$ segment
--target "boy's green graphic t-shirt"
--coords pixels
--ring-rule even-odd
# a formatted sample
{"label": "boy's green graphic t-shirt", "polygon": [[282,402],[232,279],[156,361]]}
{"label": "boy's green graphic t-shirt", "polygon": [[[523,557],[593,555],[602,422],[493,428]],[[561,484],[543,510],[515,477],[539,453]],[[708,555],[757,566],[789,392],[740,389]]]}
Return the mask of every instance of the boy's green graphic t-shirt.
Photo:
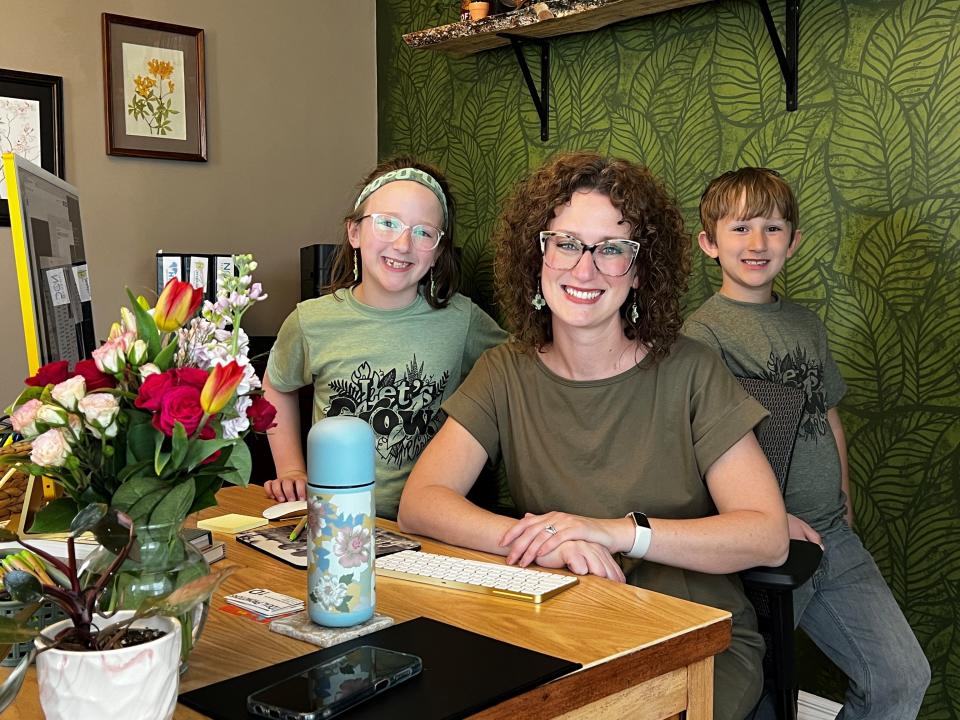
{"label": "boy's green graphic t-shirt", "polygon": [[412,304],[399,310],[381,310],[361,304],[348,290],[301,302],[283,323],[268,361],[267,372],[271,383],[278,391],[291,392],[311,383],[314,388],[313,423],[327,416],[344,415],[358,416],[373,427],[376,443],[376,503],[378,516],[395,519],[402,489],[416,459],[441,425],[440,405],[459,385],[483,351],[506,340],[506,333],[483,311],[463,295],[455,295],[445,309],[433,309],[420,294]]}
{"label": "boy's green graphic t-shirt", "polygon": [[805,394],[805,404],[785,488],[785,502],[788,512],[802,519],[821,534],[843,522],[845,501],[841,488],[841,471],[839,454],[834,435],[827,421],[827,410],[837,405],[847,389],[829,350],[825,326],[817,315],[807,309],[778,297],[773,303],[761,304],[736,301],[716,293],[687,319],[683,329],[684,333],[707,344],[719,352],[728,368],[737,376],[758,378],[801,388]]}

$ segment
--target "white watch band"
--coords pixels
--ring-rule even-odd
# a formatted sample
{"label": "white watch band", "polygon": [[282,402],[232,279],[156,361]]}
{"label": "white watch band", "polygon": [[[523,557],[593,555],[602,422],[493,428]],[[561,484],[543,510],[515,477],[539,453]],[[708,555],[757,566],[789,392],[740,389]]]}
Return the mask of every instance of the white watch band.
{"label": "white watch band", "polygon": [[635,536],[633,545],[629,551],[624,554],[628,557],[638,559],[643,558],[648,551],[651,542],[652,534],[651,528],[635,525]]}

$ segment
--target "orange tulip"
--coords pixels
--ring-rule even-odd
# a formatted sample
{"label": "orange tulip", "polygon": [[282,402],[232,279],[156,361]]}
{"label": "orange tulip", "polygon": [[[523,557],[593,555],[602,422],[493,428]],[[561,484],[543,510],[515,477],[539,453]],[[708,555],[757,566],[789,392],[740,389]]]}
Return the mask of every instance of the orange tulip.
{"label": "orange tulip", "polygon": [[171,278],[164,287],[157,301],[154,314],[154,320],[158,329],[163,332],[168,332],[180,329],[196,311],[203,299],[203,289],[193,288],[189,283],[181,281],[175,278]]}
{"label": "orange tulip", "polygon": [[204,412],[208,415],[213,415],[221,411],[227,404],[242,381],[244,373],[243,369],[236,361],[232,360],[225,365],[215,366],[210,373],[201,391],[200,404]]}

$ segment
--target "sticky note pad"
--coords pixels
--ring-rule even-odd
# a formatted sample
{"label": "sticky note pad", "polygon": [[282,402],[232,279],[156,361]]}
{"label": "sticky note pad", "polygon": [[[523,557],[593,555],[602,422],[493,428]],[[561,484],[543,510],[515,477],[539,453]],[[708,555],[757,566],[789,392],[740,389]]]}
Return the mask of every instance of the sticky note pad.
{"label": "sticky note pad", "polygon": [[262,526],[268,524],[267,520],[261,517],[250,516],[238,514],[228,514],[199,521],[196,525],[200,528],[216,532],[228,534],[234,534]]}

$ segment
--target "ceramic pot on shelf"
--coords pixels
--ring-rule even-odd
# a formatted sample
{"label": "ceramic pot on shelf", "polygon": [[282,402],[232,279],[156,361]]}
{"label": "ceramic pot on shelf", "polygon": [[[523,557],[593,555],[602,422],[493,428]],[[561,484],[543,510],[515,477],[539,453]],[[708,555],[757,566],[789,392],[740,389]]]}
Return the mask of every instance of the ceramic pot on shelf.
{"label": "ceramic pot on shelf", "polygon": [[470,19],[475,22],[488,16],[490,8],[490,2],[470,2],[468,7],[470,15]]}
{"label": "ceramic pot on shelf", "polygon": [[[72,720],[95,717],[99,720],[168,720],[173,716],[178,696],[181,633],[179,622],[174,618],[157,616],[134,622],[133,627],[148,627],[166,632],[162,637],[139,645],[102,651],[71,651],[54,648],[38,654],[36,662],[40,701],[46,720]],[[67,620],[46,627],[35,642],[40,649],[60,631],[71,625],[72,621]],[[95,620],[102,629],[131,617],[134,611],[119,611],[110,618],[96,616]]]}

